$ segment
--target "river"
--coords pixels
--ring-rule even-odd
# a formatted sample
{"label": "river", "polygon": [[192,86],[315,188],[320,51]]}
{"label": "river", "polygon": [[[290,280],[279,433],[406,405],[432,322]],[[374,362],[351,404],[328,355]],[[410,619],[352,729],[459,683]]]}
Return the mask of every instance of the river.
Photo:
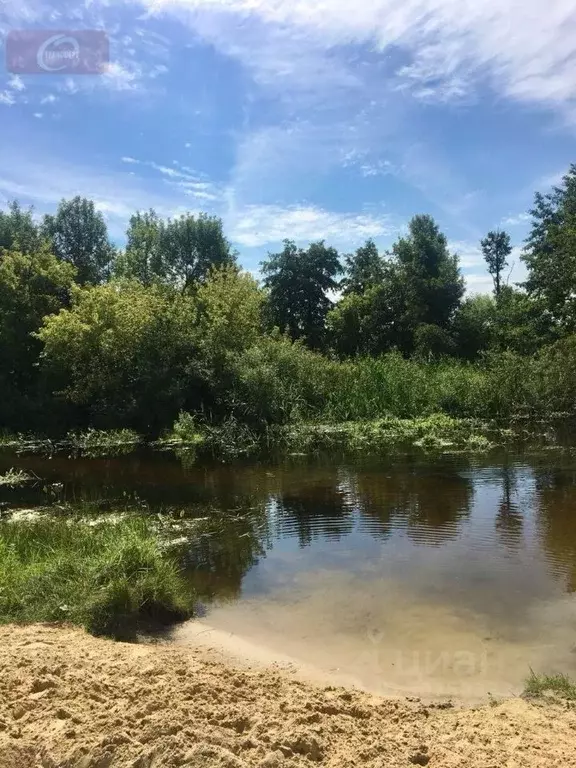
{"label": "river", "polygon": [[196,642],[200,632],[207,642],[239,641],[246,647],[265,649],[270,658],[289,659],[377,693],[401,693],[470,699],[518,693],[530,671],[576,673],[576,455],[570,448],[530,453],[495,452],[479,457],[419,454],[350,460],[340,456],[292,456],[269,462],[197,465],[167,452],[141,451],[111,458],[75,458],[64,455],[0,453],[0,473],[13,466],[35,474],[39,481],[17,489],[0,488],[0,509],[31,509],[49,504],[56,510],[90,505],[101,513],[127,507],[139,514],[167,516],[184,524],[177,550],[198,598],[198,618],[174,631],[174,642]]}

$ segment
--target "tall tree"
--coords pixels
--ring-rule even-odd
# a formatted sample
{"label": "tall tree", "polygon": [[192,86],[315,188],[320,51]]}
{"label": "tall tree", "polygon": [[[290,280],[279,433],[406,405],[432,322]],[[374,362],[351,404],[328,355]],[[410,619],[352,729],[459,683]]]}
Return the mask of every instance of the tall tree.
{"label": "tall tree", "polygon": [[118,277],[133,278],[145,285],[149,285],[157,279],[164,279],[168,268],[161,250],[162,221],[154,210],[150,209],[146,212],[137,212],[130,218],[127,233],[127,242],[125,251],[118,255],[115,264],[115,273]]}
{"label": "tall tree", "polygon": [[42,239],[39,228],[33,217],[33,208],[23,209],[18,201],[14,200],[8,203],[8,212],[0,211],[0,248],[11,250],[16,250],[24,254],[32,254],[41,248]]}
{"label": "tall tree", "polygon": [[411,330],[406,324],[406,309],[407,287],[396,266],[391,263],[385,265],[381,280],[376,284],[370,286],[362,293],[351,293],[343,297],[329,313],[326,320],[332,347],[342,356],[367,355],[378,355],[393,349],[405,349],[410,346]]}
{"label": "tall tree", "polygon": [[412,328],[414,335],[419,325],[433,325],[445,330],[449,327],[452,318],[461,301],[464,291],[464,282],[459,269],[458,256],[449,252],[445,235],[441,233],[438,226],[430,215],[417,215],[410,221],[408,236],[399,239],[393,247],[393,254],[396,266],[402,279],[406,286],[405,324]]}
{"label": "tall tree", "polygon": [[342,270],[337,251],[331,247],[327,247],[323,241],[312,243],[307,250],[297,247],[293,241],[284,240],[284,248],[281,252],[269,255],[268,259],[262,263],[262,270],[265,276],[264,284],[269,291],[269,309],[272,323],[290,335],[292,339],[304,339],[310,348],[318,349],[323,346],[325,339],[325,322],[327,314],[332,306],[332,301],[328,294],[338,288],[337,276]]}
{"label": "tall tree", "polygon": [[384,276],[384,266],[383,261],[373,240],[369,238],[364,245],[358,248],[354,254],[350,254],[345,257],[345,276],[342,282],[343,295],[356,294],[362,294],[370,287],[379,284]]}
{"label": "tall tree", "polygon": [[488,266],[488,270],[494,281],[494,289],[497,299],[500,295],[501,283],[501,276],[503,271],[508,265],[507,259],[512,250],[509,234],[503,231],[498,230],[489,232],[486,238],[481,241],[481,246],[484,258]]}
{"label": "tall tree", "polygon": [[57,257],[75,266],[77,270],[77,279],[80,284],[100,284],[108,278],[114,253],[114,249],[109,239],[105,220],[101,212],[97,211],[94,201],[77,196],[71,199],[61,201],[55,215],[46,215],[44,219],[43,230],[52,245],[53,250]]}
{"label": "tall tree", "polygon": [[170,219],[161,225],[159,244],[159,258],[166,267],[167,275],[171,281],[185,289],[198,282],[204,281],[212,269],[234,265],[237,259],[223,233],[221,218],[201,214],[196,217],[191,214],[186,214],[174,219]]}
{"label": "tall tree", "polygon": [[576,165],[572,164],[568,172],[563,178],[562,183],[547,194],[536,193],[534,207],[530,212],[533,218],[532,226],[523,255],[528,271],[528,277],[525,286],[530,295],[543,301],[545,308],[560,327],[569,332],[576,330]]}

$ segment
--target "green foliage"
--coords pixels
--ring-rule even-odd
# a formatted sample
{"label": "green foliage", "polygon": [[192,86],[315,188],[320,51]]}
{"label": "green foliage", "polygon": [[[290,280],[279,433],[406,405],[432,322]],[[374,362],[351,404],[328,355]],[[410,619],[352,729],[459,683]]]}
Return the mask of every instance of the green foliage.
{"label": "green foliage", "polygon": [[346,357],[358,355],[378,355],[392,349],[406,350],[411,347],[413,340],[413,331],[410,327],[406,313],[406,284],[402,281],[398,270],[389,265],[386,269],[384,278],[382,282],[369,288],[362,294],[350,294],[342,299],[328,314],[326,322],[331,345],[339,355]]}
{"label": "green foliage", "polygon": [[572,332],[576,329],[576,165],[572,164],[563,179],[561,185],[553,188],[552,192],[544,195],[537,193],[531,214],[534,219],[523,257],[528,270],[526,285],[529,294],[537,299],[541,299],[545,310],[549,312],[554,321],[565,331]]}
{"label": "green foliage", "polygon": [[419,215],[410,220],[408,237],[400,238],[392,248],[400,274],[407,287],[407,296],[405,312],[411,327],[415,329],[419,325],[434,325],[443,329],[447,329],[464,293],[464,282],[459,270],[458,257],[449,253],[446,239],[431,216]]}
{"label": "green foliage", "polygon": [[362,247],[358,248],[354,254],[345,256],[345,277],[342,282],[343,295],[356,294],[362,294],[371,287],[380,284],[384,277],[384,265],[373,240],[369,239]]}
{"label": "green foliage", "polygon": [[497,332],[497,308],[496,303],[492,297],[487,295],[478,295],[464,300],[455,314],[452,326],[452,330],[458,356],[465,359],[476,360],[481,353],[489,349]]}
{"label": "green foliage", "polygon": [[198,309],[198,331],[199,345],[205,358],[213,361],[222,360],[227,354],[240,352],[254,344],[262,334],[262,312],[265,296],[254,278],[248,272],[239,272],[235,266],[226,266],[219,268],[213,268],[207,276],[207,280],[198,287],[194,298]]}
{"label": "green foliage", "polygon": [[0,424],[8,424],[16,429],[27,428],[29,414],[40,407],[43,398],[39,388],[37,363],[41,345],[33,335],[40,327],[45,316],[58,311],[67,301],[74,274],[73,267],[61,262],[45,249],[26,255],[16,251],[2,251],[0,255]]}
{"label": "green foliage", "polygon": [[285,240],[283,250],[279,253],[269,255],[262,265],[262,271],[265,276],[264,285],[269,291],[269,311],[271,324],[279,328],[282,333],[286,333],[294,340],[303,340],[311,349],[320,349],[324,346],[326,317],[333,304],[327,293],[338,288],[336,277],[342,270],[337,251],[321,242],[313,243],[305,250],[297,247],[293,241]]}
{"label": "green foliage", "polygon": [[166,279],[168,267],[165,261],[160,245],[162,226],[162,221],[152,208],[149,212],[137,212],[130,217],[127,233],[127,242],[125,251],[120,253],[115,261],[114,272],[116,277],[126,279],[135,279],[145,285],[151,285],[154,281]]}
{"label": "green foliage", "polygon": [[0,622],[68,621],[83,626],[90,632],[125,639],[133,638],[139,628],[185,618],[191,611],[191,596],[175,562],[163,550],[149,525],[145,521],[124,520],[116,523],[104,522],[94,525],[75,520],[40,519],[35,521],[13,521],[0,524]]}
{"label": "green foliage", "polygon": [[18,201],[14,200],[8,203],[8,212],[0,211],[0,249],[12,250],[27,254],[31,254],[42,249],[42,239],[39,228],[33,218],[33,208],[23,209]]}
{"label": "green foliage", "polygon": [[185,404],[195,380],[201,375],[197,373],[198,358],[195,329],[196,307],[190,297],[172,292],[161,286],[146,287],[136,282],[113,282],[102,286],[74,290],[72,307],[47,318],[38,335],[44,344],[42,367],[53,388],[70,402],[88,409],[92,423],[108,427],[126,425],[145,431],[153,431],[172,421]]}
{"label": "green foliage", "polygon": [[233,381],[228,406],[239,419],[254,424],[283,424],[313,417],[323,406],[342,369],[339,365],[307,349],[301,343],[293,343],[285,337],[279,336],[262,339],[236,359],[233,369]]}
{"label": "green foliage", "polygon": [[502,271],[508,266],[507,259],[512,252],[512,248],[510,242],[510,236],[505,232],[497,230],[489,232],[486,238],[481,241],[481,246],[484,258],[488,267],[488,271],[492,277],[494,282],[494,289],[496,297],[500,295]]}
{"label": "green foliage", "polygon": [[181,411],[173,426],[172,430],[168,436],[168,440],[193,445],[200,444],[203,440],[203,434],[193,415],[185,411]]}
{"label": "green foliage", "polygon": [[223,233],[222,222],[220,218],[202,214],[195,216],[191,214],[185,214],[174,219],[169,219],[159,225],[158,255],[157,259],[161,272],[176,286],[186,289],[206,279],[213,268],[235,265],[235,256]]}
{"label": "green foliage", "polygon": [[101,283],[109,276],[114,255],[114,249],[109,240],[106,223],[101,212],[97,210],[94,201],[77,196],[69,200],[61,200],[55,215],[45,215],[42,232],[49,241],[54,252],[58,258],[73,265],[77,271],[77,280],[80,285]]}

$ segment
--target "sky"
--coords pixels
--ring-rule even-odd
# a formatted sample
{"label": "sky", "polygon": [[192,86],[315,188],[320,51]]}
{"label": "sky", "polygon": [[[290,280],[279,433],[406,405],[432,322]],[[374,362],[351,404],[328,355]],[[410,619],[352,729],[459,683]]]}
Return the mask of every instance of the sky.
{"label": "sky", "polygon": [[535,191],[549,191],[576,158],[576,5],[573,0],[453,0],[273,0],[0,0],[0,31],[3,39],[12,29],[105,30],[110,42],[110,62],[99,75],[8,73],[4,54],[0,63],[0,205],[13,198],[34,206],[39,214],[54,210],[61,198],[79,194],[93,198],[105,216],[113,239],[121,245],[130,213],[152,207],[165,216],[204,211],[220,216],[244,268],[257,272],[260,261],[287,237],[303,245],[319,238],[347,253],[371,236],[384,251],[402,234],[414,213],[432,214],[459,255],[470,293],[491,290],[478,245],[488,230],[500,227],[510,232],[514,246],[510,282],[522,281],[525,273],[519,255],[530,224],[528,213]]}

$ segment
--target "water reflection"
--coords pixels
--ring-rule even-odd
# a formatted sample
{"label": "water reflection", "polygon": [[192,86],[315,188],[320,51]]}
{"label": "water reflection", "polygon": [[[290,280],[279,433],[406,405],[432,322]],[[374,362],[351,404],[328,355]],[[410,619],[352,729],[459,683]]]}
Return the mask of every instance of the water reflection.
{"label": "water reflection", "polygon": [[[458,594],[473,602],[479,589],[498,596],[499,589],[509,595],[525,586],[540,596],[556,582],[572,593],[576,588],[576,459],[571,452],[525,457],[505,453],[472,460],[463,456],[371,458],[355,463],[325,458],[292,457],[276,464],[196,465],[166,452],[139,451],[125,456],[76,458],[58,454],[49,459],[39,455],[17,456],[0,452],[0,473],[13,466],[34,474],[39,480],[20,488],[0,487],[0,510],[47,506],[64,511],[84,506],[100,511],[122,508],[138,509],[144,514],[174,514],[195,524],[183,530],[178,551],[195,585],[207,600],[239,598],[251,592],[246,575],[255,572],[272,583],[271,569],[263,566],[264,557],[285,574],[316,564],[344,563],[350,571],[391,568],[404,580],[433,580],[437,590]],[[296,558],[292,546],[309,556]]]}

